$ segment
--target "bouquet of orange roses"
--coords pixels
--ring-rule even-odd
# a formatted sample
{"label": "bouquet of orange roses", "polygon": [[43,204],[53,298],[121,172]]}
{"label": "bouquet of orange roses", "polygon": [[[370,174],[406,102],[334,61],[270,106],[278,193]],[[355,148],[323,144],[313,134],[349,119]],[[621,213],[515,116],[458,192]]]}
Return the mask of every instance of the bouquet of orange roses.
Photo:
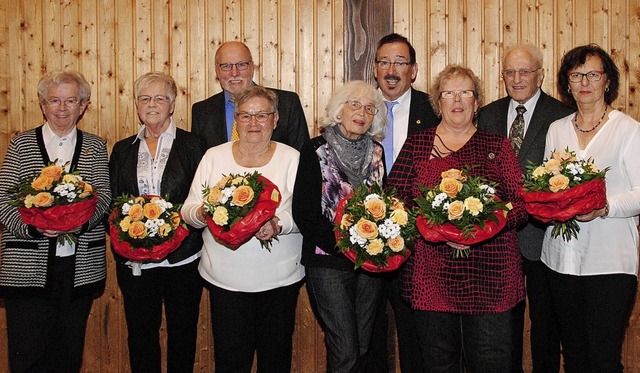
{"label": "bouquet of orange roses", "polygon": [[361,268],[370,272],[385,272],[395,270],[406,260],[410,253],[408,246],[417,233],[415,225],[415,217],[394,194],[394,190],[384,191],[377,183],[370,187],[362,184],[350,194],[339,202],[336,210],[335,221],[335,233],[337,245],[345,256],[355,263],[355,268]]}
{"label": "bouquet of orange roses", "polygon": [[606,206],[606,198],[605,175],[609,168],[600,171],[590,158],[586,160],[577,159],[575,153],[567,149],[563,151],[553,151],[549,159],[545,160],[542,165],[537,166],[531,163],[527,167],[527,171],[524,176],[524,190],[522,194],[527,212],[536,219],[546,223],[553,223],[551,235],[555,238],[561,235],[566,242],[576,238],[580,228],[575,218],[576,215],[584,214]]}
{"label": "bouquet of orange roses", "polygon": [[[248,240],[267,222],[274,217],[281,200],[281,194],[276,185],[256,171],[252,173],[226,175],[212,187],[204,186],[203,191],[204,204],[208,226],[215,238],[228,247],[235,250]],[[271,239],[269,240],[260,240],[262,247],[270,251],[271,247]],[[277,240],[277,236],[272,238]]]}
{"label": "bouquet of orange roses", "polygon": [[[464,245],[470,246],[492,238],[502,230],[506,224],[508,212],[511,208],[511,204],[500,201],[495,195],[497,184],[489,181],[482,177],[469,176],[469,171],[468,167],[462,170],[452,169],[442,172],[440,184],[432,188],[420,187],[425,196],[416,198],[418,216],[416,222],[419,231],[427,241],[436,242],[452,242]],[[468,257],[470,253],[469,249],[463,250],[453,249],[453,258]]]}
{"label": "bouquet of orange roses", "polygon": [[[11,203],[18,208],[22,219],[25,223],[44,230],[68,231],[83,225],[89,220],[95,211],[97,203],[97,197],[91,185],[85,181],[77,172],[65,172],[65,165],[57,165],[57,160],[42,169],[39,175],[19,183],[14,190],[17,196],[16,200]],[[72,236],[68,234],[60,237],[69,240],[75,240]]]}
{"label": "bouquet of orange roses", "polygon": [[109,234],[113,250],[121,256],[136,261],[156,261],[163,260],[168,255],[177,249],[189,233],[179,214],[180,206],[173,204],[162,197],[145,195],[136,197],[124,195],[116,198],[115,207],[109,218]]}

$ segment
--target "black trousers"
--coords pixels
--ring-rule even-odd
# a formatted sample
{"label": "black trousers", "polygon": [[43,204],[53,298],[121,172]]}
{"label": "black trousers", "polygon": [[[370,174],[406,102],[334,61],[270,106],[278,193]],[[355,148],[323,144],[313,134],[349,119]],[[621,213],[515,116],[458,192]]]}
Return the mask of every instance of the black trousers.
{"label": "black trousers", "polygon": [[61,258],[56,256],[51,274],[49,291],[44,297],[10,298],[5,299],[6,310],[10,369],[12,373],[31,372],[79,372],[82,364],[86,325],[93,301],[93,296],[73,297],[74,256]]}
{"label": "black trousers", "polygon": [[116,267],[118,283],[123,296],[128,335],[129,358],[132,372],[161,372],[160,328],[162,319],[162,310],[164,305],[167,330],[167,372],[192,372],[194,364],[200,301],[204,282],[198,272],[198,260],[178,267],[160,267],[142,270],[142,276],[133,276],[131,268],[119,262]]}

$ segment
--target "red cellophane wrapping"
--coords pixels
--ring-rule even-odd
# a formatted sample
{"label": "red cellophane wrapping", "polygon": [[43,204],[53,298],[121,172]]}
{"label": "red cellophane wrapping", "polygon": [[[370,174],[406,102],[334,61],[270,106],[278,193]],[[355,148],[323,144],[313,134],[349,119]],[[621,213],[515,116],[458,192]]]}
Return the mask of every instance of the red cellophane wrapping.
{"label": "red cellophane wrapping", "polygon": [[564,222],[578,215],[588,213],[596,209],[603,208],[606,204],[606,189],[605,178],[589,181],[566,190],[557,192],[523,192],[522,195],[527,212],[536,219],[545,222]]}
{"label": "red cellophane wrapping", "polygon": [[65,205],[58,205],[47,208],[41,208],[31,207],[33,208],[19,207],[18,209],[24,222],[37,228],[45,230],[54,230],[64,232],[68,231],[83,225],[89,220],[95,211],[98,199],[95,193],[92,197],[86,200]]}
{"label": "red cellophane wrapping", "polygon": [[475,232],[467,237],[464,236],[461,230],[450,223],[446,223],[441,225],[430,224],[424,216],[419,215],[415,221],[419,231],[426,241],[433,242],[452,242],[464,245],[474,245],[489,239],[498,234],[505,226],[507,222],[506,211],[502,210],[498,210],[494,213],[499,222],[491,220],[487,220],[483,229],[475,225]]}
{"label": "red cellophane wrapping", "polygon": [[144,248],[132,248],[129,242],[119,240],[119,233],[122,231],[112,223],[117,216],[118,212],[115,208],[109,218],[109,233],[112,249],[119,255],[125,258],[136,261],[158,261],[162,260],[177,249],[185,238],[189,235],[189,230],[182,225],[179,225],[174,233],[173,237],[169,240],[157,245],[150,249]]}
{"label": "red cellophane wrapping", "polygon": [[282,197],[280,192],[276,185],[266,178],[261,176],[257,179],[263,182],[264,188],[252,209],[246,216],[236,223],[227,231],[223,227],[216,224],[209,215],[206,216],[207,224],[213,235],[217,240],[226,246],[234,250],[250,239],[263,225],[275,216],[276,210],[280,203]]}
{"label": "red cellophane wrapping", "polygon": [[[390,272],[399,268],[408,258],[411,252],[408,248],[405,248],[405,254],[395,253],[387,258],[387,265],[379,267],[369,259],[365,260],[361,267],[364,271],[375,273]],[[348,200],[353,194],[349,194],[340,201],[336,209],[336,214],[334,219],[334,223],[339,226]],[[342,253],[355,264],[357,253],[353,248],[349,250],[343,250]],[[336,230],[334,233],[336,238],[336,242],[340,241],[342,235],[340,231]]]}

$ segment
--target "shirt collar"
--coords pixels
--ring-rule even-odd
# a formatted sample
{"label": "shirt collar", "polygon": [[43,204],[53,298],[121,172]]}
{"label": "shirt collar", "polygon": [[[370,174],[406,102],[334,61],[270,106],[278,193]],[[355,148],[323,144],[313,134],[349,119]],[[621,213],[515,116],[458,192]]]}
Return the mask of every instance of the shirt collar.
{"label": "shirt collar", "polygon": [[75,142],[77,137],[77,127],[74,126],[70,133],[66,135],[61,137],[54,133],[49,123],[47,121],[43,126],[42,132],[43,136],[43,140],[45,144],[49,144],[52,140],[59,139],[66,141],[70,141]]}
{"label": "shirt collar", "polygon": [[[395,100],[392,100],[398,102],[398,105],[403,107],[407,107],[410,105],[411,93],[411,86],[408,90]],[[387,102],[390,100],[387,100],[383,95],[383,100]],[[382,92],[379,87],[378,90],[382,96]]]}
{"label": "shirt collar", "polygon": [[526,110],[525,115],[529,114],[530,115],[532,114],[534,110],[538,100],[541,94],[541,90],[538,88],[535,94],[528,100],[523,104],[518,103],[518,102],[512,99],[510,101],[509,111],[515,111],[517,106],[521,105],[525,106]]}
{"label": "shirt collar", "polygon": [[[176,137],[177,127],[174,122],[172,116],[170,119],[170,124],[168,128],[160,135],[160,137],[169,136],[173,139],[177,138]],[[140,141],[144,140],[145,130],[146,132],[146,126],[142,125],[137,135],[134,139],[132,143],[135,143],[135,141],[140,140]]]}

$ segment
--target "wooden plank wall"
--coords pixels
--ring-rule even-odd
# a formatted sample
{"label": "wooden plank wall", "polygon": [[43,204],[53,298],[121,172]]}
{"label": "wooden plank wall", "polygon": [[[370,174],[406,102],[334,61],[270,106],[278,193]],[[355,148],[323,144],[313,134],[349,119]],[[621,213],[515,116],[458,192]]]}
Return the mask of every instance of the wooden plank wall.
{"label": "wooden plank wall", "polygon": [[[138,127],[132,96],[132,83],[139,75],[152,70],[162,70],[176,78],[179,90],[174,118],[181,128],[190,128],[190,105],[220,91],[215,77],[213,56],[220,43],[227,40],[242,40],[249,45],[258,66],[254,80],[260,84],[296,91],[301,97],[311,134],[317,134],[317,121],[335,86],[341,84],[345,76],[344,5],[340,0],[27,0],[6,1],[0,1],[0,156],[4,154],[10,138],[18,132],[36,126],[42,118],[37,105],[36,83],[43,73],[60,67],[80,70],[94,87],[91,104],[79,127],[108,139],[109,144],[136,132]],[[389,0],[393,10],[393,30],[407,36],[417,49],[419,70],[415,86],[425,91],[434,75],[450,62],[470,66],[484,81],[487,102],[505,95],[500,76],[500,57],[505,46],[518,42],[531,42],[544,51],[546,76],[543,89],[557,97],[555,73],[562,54],[576,45],[595,42],[612,53],[622,73],[619,96],[614,105],[640,120],[638,84],[640,80],[640,0]],[[88,328],[84,372],[127,372],[128,367],[124,318],[111,260],[108,285],[104,295],[95,302]],[[325,368],[323,339],[303,289],[299,302],[293,368],[295,372],[322,372]],[[198,353],[195,371],[213,371],[206,293],[202,303]],[[640,372],[640,323],[634,310],[625,346],[624,361],[628,372]],[[0,372],[7,372],[4,309],[0,306]],[[364,20],[377,21],[375,12]],[[352,0],[351,4],[361,4],[367,0]]]}

